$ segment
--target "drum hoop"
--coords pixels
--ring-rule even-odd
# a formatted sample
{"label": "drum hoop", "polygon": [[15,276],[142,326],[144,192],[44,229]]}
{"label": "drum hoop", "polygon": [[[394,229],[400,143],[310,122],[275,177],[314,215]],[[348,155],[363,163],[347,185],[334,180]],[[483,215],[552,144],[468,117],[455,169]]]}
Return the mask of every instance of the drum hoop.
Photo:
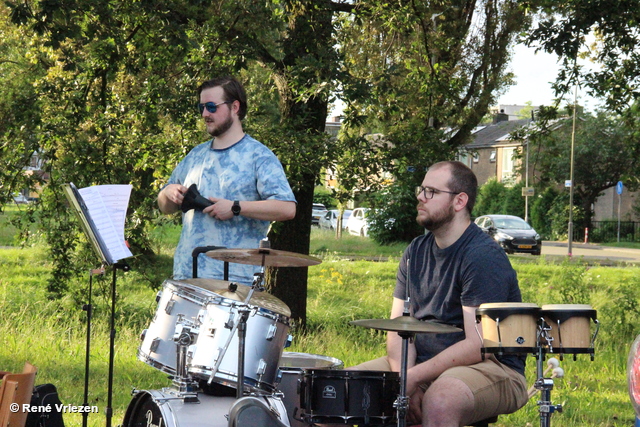
{"label": "drum hoop", "polygon": [[314,368],[309,369],[303,369],[305,377],[331,378],[342,379],[395,379],[399,379],[399,373],[390,371],[375,371],[353,370],[345,370]]}
{"label": "drum hoop", "polygon": [[538,315],[541,311],[539,307],[506,307],[502,308],[476,308],[476,317],[479,319],[483,314],[490,318],[494,320],[499,319],[504,319],[511,315]]}
{"label": "drum hoop", "polygon": [[587,317],[593,320],[597,320],[597,311],[594,309],[586,309],[566,310],[562,310],[553,309],[549,310],[541,310],[541,316],[546,316],[550,318],[555,321],[562,323],[574,317]]}

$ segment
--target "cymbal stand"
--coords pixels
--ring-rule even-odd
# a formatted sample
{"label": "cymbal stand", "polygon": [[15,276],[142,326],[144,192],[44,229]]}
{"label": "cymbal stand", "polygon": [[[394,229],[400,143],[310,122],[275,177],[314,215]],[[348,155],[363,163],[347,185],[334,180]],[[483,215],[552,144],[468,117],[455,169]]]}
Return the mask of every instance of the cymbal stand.
{"label": "cymbal stand", "polygon": [[[409,398],[406,394],[406,386],[408,366],[409,341],[415,336],[415,333],[406,331],[397,332],[402,339],[400,381],[400,389],[398,397],[394,403],[397,413],[397,427],[406,427],[406,415],[409,404]],[[406,270],[407,278],[405,287],[406,291],[406,296],[403,309],[403,316],[410,316],[411,293],[410,290],[411,281],[410,266],[410,258],[407,258],[406,263]]]}
{"label": "cymbal stand", "polygon": [[402,339],[402,348],[400,376],[400,390],[397,398],[393,405],[396,409],[397,413],[397,427],[406,427],[406,416],[409,403],[409,398],[406,394],[406,387],[408,364],[408,351],[409,341],[416,335],[412,332],[398,332],[398,334]]}
{"label": "cymbal stand", "polygon": [[541,323],[539,327],[537,349],[535,354],[537,361],[537,379],[534,385],[536,389],[540,390],[541,394],[540,399],[537,403],[539,407],[540,423],[540,427],[550,427],[550,421],[551,415],[555,412],[562,412],[562,404],[553,405],[551,401],[551,391],[554,385],[553,378],[545,378],[543,368],[545,356],[542,340],[544,339],[547,343],[548,347],[552,350],[553,337],[548,334],[549,328],[541,318]]}

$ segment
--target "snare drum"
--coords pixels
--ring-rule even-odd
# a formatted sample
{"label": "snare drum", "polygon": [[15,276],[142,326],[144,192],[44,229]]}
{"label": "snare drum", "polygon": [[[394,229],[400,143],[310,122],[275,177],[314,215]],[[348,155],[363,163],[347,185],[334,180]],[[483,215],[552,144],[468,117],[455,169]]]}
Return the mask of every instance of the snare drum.
{"label": "snare drum", "polygon": [[[273,392],[275,388],[279,361],[288,338],[290,309],[281,300],[265,292],[254,292],[249,303],[250,313],[247,320],[245,342],[244,384],[252,391],[262,391]],[[238,377],[238,343],[237,324],[241,315],[238,310],[238,301],[225,297],[217,297],[210,300],[199,318],[200,325],[195,344],[189,348],[188,365],[187,369],[194,377],[213,381],[226,386],[237,387]]]}
{"label": "snare drum", "polygon": [[[126,411],[122,427],[147,427],[151,426],[164,427],[227,427],[231,424],[228,418],[232,412],[234,406],[240,404],[245,398],[238,400],[234,397],[210,396],[203,394],[198,395],[198,402],[185,402],[182,398],[162,390],[136,391]],[[265,419],[272,418],[271,413],[285,426],[289,425],[286,415],[286,409],[279,398],[272,396],[262,396],[260,397],[252,397],[248,404],[253,406],[256,421],[258,425],[272,425],[270,424],[260,424],[260,413]]]}
{"label": "snare drum", "polygon": [[333,370],[319,369],[306,369],[301,389],[302,419],[309,424],[315,423],[340,424],[393,424],[397,418],[394,403],[398,396],[400,385],[398,372]]}
{"label": "snare drum", "polygon": [[540,314],[540,307],[532,303],[520,303],[510,302],[508,303],[493,303],[481,304],[476,311],[477,322],[481,323],[483,340],[483,352],[503,354],[513,354],[534,353],[537,346],[538,321]]}
{"label": "snare drum", "polygon": [[230,282],[210,279],[199,279],[188,281],[167,280],[163,283],[163,287],[158,299],[158,304],[155,315],[151,323],[141,336],[142,342],[138,350],[138,359],[168,374],[174,375],[176,371],[177,346],[173,339],[177,324],[182,319],[194,323],[199,313],[216,294],[209,289],[222,289],[227,288]]}
{"label": "snare drum", "polygon": [[281,357],[279,365],[278,384],[277,389],[285,395],[282,399],[287,411],[289,420],[292,427],[304,427],[309,425],[301,421],[301,399],[300,392],[301,386],[304,376],[304,370],[313,368],[324,369],[342,369],[344,365],[342,361],[332,357],[313,354],[290,352],[284,352]]}
{"label": "snare drum", "polygon": [[[590,305],[578,304],[551,304],[541,306],[541,316],[543,316],[545,322],[550,328],[548,334],[552,339],[547,351],[554,353],[566,353],[570,354],[587,353],[593,354],[593,346],[599,327],[599,323],[597,319],[597,312]],[[596,325],[596,330],[591,336],[590,320],[593,320]]]}

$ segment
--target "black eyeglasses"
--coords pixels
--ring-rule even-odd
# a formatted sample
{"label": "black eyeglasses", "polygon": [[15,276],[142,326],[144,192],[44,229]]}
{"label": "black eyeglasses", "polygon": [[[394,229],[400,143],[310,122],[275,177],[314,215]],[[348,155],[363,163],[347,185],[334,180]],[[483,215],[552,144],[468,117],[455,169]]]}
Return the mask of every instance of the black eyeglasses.
{"label": "black eyeglasses", "polygon": [[209,113],[214,113],[217,111],[217,107],[224,104],[230,104],[234,102],[235,101],[227,101],[216,104],[212,102],[202,103],[198,103],[197,106],[200,113],[201,114],[203,113],[205,108],[206,108]]}
{"label": "black eyeglasses", "polygon": [[461,194],[461,192],[453,192],[444,190],[440,190],[428,187],[419,186],[415,188],[415,193],[416,197],[419,197],[421,193],[423,193],[425,198],[428,199],[432,199],[436,193],[441,193],[453,194],[454,195]]}

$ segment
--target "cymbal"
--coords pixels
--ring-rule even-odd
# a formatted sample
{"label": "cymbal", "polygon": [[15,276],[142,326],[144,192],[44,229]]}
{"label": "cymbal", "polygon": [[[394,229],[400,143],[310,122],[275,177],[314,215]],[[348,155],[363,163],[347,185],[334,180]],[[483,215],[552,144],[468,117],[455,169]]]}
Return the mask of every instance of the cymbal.
{"label": "cymbal", "polygon": [[460,332],[463,330],[453,326],[427,321],[421,321],[410,316],[400,316],[393,319],[368,319],[352,321],[349,324],[368,328],[388,331],[403,332],[426,333],[449,333]]}
{"label": "cymbal", "polygon": [[219,249],[206,252],[206,255],[214,259],[228,262],[269,267],[305,267],[320,264],[322,261],[318,258],[293,252],[264,248],[266,249]]}

